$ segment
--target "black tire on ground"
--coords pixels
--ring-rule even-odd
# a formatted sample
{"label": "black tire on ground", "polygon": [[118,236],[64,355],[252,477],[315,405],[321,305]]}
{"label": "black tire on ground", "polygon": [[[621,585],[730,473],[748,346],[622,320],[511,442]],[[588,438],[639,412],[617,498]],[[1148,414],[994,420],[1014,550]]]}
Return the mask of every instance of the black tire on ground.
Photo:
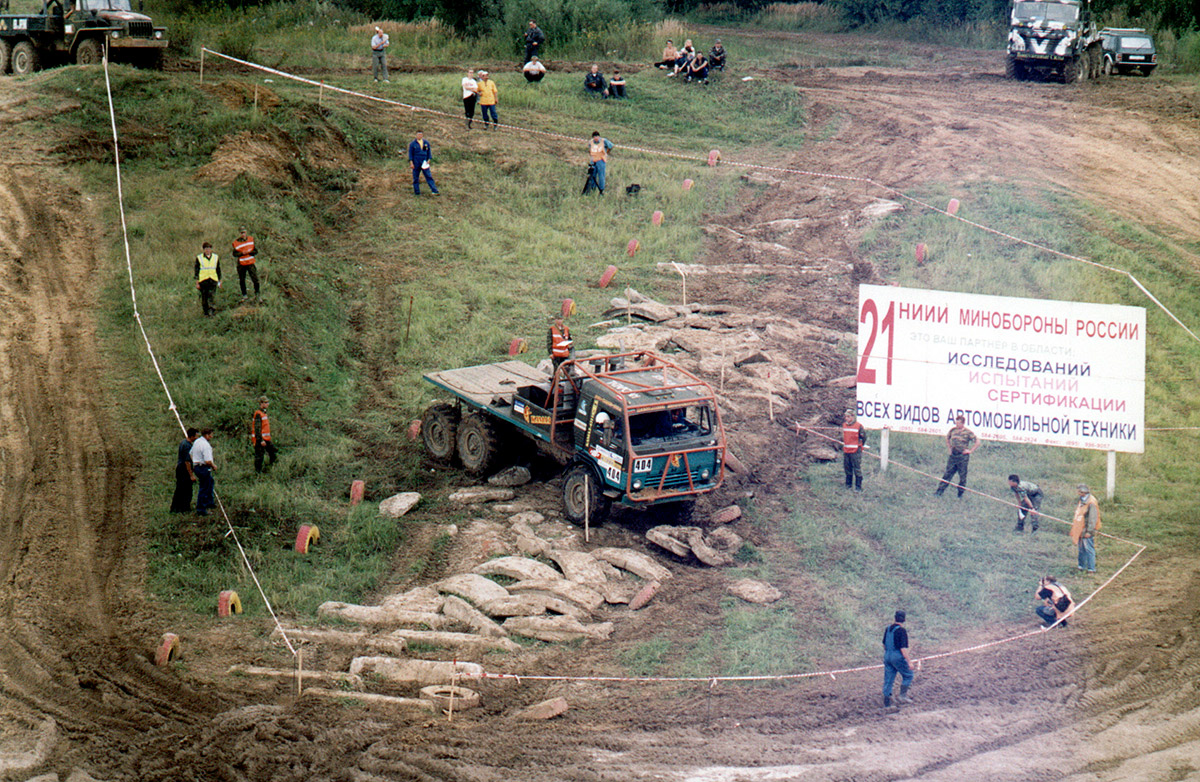
{"label": "black tire on ground", "polygon": [[1140,69],[1140,74],[1144,77],[1149,77],[1153,71],[1153,67],[1144,67]]}
{"label": "black tire on ground", "polygon": [[162,70],[163,64],[163,54],[161,49],[152,49],[142,54],[137,63],[139,67],[150,70]]}
{"label": "black tire on ground", "polygon": [[0,39],[0,75],[8,74],[10,68],[11,46],[6,39]]}
{"label": "black tire on ground", "polygon": [[421,418],[421,434],[426,450],[433,459],[444,462],[450,462],[456,453],[459,416],[456,407],[447,403],[436,403],[429,406]]}
{"label": "black tire on ground", "polygon": [[499,442],[491,421],[482,414],[476,413],[467,416],[461,421],[458,428],[457,443],[459,460],[465,470],[474,475],[484,475],[490,472],[496,463],[499,455]]}
{"label": "black tire on ground", "polygon": [[1064,63],[1062,80],[1064,84],[1069,84],[1081,81],[1084,76],[1084,65],[1080,57],[1070,57]]}
{"label": "black tire on ground", "polygon": [[611,500],[603,495],[601,482],[590,468],[581,464],[575,464],[568,468],[563,486],[563,500],[564,514],[568,520],[577,525],[582,526],[585,520],[585,508],[589,526],[599,526],[606,520],[611,509]]}
{"label": "black tire on ground", "polygon": [[1112,60],[1107,57],[1104,58],[1103,71],[1104,75],[1108,76],[1112,76],[1114,71],[1113,64]]}
{"label": "black tire on ground", "polygon": [[89,38],[80,42],[76,48],[75,57],[76,64],[81,65],[92,65],[100,63],[103,58],[103,47],[100,41],[94,38]]}
{"label": "black tire on ground", "polygon": [[1026,77],[1023,65],[1014,57],[1010,55],[1006,57],[1005,73],[1007,78],[1018,80],[1022,80]]}
{"label": "black tire on ground", "polygon": [[11,56],[11,68],[13,73],[17,75],[28,75],[40,69],[40,57],[36,48],[30,41],[22,41],[14,45]]}
{"label": "black tire on ground", "polygon": [[695,499],[690,499],[671,503],[661,506],[661,514],[665,519],[670,519],[669,523],[679,526],[691,526],[695,508]]}

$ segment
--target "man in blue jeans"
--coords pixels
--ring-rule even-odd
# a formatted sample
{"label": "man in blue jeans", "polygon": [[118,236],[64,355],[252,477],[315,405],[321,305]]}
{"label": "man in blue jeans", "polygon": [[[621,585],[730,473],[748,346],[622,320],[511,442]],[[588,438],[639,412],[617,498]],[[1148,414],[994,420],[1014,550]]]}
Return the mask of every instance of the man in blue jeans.
{"label": "man in blue jeans", "polygon": [[414,195],[420,196],[420,177],[422,172],[433,196],[440,195],[431,173],[431,148],[428,141],[424,139],[423,131],[417,130],[415,139],[408,146],[408,157],[412,170]]}
{"label": "man in blue jeans", "polygon": [[903,610],[897,610],[894,615],[894,623],[887,628],[883,638],[884,662],[883,706],[887,707],[891,706],[894,680],[898,672],[902,677],[901,691],[895,700],[900,704],[911,703],[908,692],[914,677],[914,673],[910,665],[907,631],[903,626],[907,616]]}
{"label": "man in blue jeans", "polygon": [[192,464],[193,473],[196,477],[199,485],[196,507],[197,515],[206,516],[215,505],[214,491],[215,483],[213,473],[215,469],[212,445],[213,432],[212,428],[206,428],[201,431],[201,436],[194,441],[190,453]]}

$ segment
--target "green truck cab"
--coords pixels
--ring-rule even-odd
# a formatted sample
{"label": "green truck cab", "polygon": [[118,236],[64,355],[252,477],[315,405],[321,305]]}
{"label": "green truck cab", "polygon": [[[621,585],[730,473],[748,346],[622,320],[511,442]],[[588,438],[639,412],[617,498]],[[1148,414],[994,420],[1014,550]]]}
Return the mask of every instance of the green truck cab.
{"label": "green truck cab", "polygon": [[570,521],[600,523],[615,503],[634,508],[666,506],[677,515],[686,515],[697,496],[717,489],[723,480],[725,440],[715,393],[705,382],[655,353],[640,351],[563,362],[550,376],[517,360],[430,373],[424,379],[453,395],[456,401],[431,404],[422,418],[422,438],[429,455],[444,462],[456,459],[473,475],[490,473],[506,456],[512,458],[532,445],[564,466],[563,511]]}
{"label": "green truck cab", "polygon": [[120,57],[138,64],[160,67],[162,53],[168,45],[165,28],[156,26],[150,17],[140,12],[141,0],[135,12],[130,0],[42,0],[40,8],[26,13],[10,12],[10,0],[0,0],[0,73],[29,74],[47,65],[69,62],[85,65],[99,63],[107,50],[112,59]]}

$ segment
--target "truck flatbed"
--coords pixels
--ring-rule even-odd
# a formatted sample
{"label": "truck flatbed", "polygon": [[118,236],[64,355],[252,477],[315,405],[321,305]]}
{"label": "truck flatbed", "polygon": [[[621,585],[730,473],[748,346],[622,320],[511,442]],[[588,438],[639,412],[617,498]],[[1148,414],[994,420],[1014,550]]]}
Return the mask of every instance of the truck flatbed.
{"label": "truck flatbed", "polygon": [[514,360],[505,362],[437,371],[423,375],[426,380],[479,407],[496,407],[501,400],[510,407],[518,387],[543,384],[548,387],[551,377],[522,362]]}

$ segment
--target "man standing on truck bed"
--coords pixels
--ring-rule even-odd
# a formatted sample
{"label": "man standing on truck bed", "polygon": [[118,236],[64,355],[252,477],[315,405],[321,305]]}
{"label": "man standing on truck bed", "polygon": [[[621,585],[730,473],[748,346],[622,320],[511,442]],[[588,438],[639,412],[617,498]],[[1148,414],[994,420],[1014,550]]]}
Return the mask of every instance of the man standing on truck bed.
{"label": "man standing on truck bed", "polygon": [[259,300],[260,290],[259,280],[255,263],[255,242],[253,237],[249,235],[244,227],[239,229],[238,237],[232,243],[233,252],[238,264],[237,268],[242,302],[247,298],[246,277],[248,274],[253,284],[255,300]]}
{"label": "man standing on truck bed", "polygon": [[571,358],[574,348],[569,328],[560,317],[555,317],[547,335],[547,349],[552,359],[554,370],[557,370],[561,363]]}

